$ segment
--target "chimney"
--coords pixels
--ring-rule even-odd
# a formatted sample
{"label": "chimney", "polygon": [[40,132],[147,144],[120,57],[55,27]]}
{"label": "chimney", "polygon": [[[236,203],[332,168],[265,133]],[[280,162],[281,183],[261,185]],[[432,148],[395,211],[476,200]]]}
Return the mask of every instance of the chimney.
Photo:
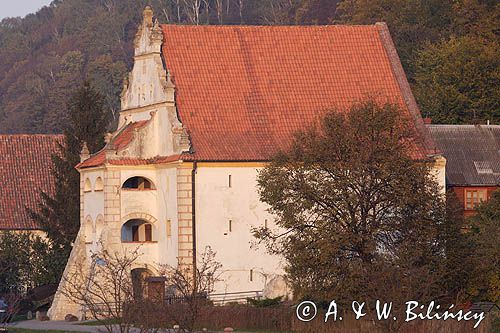
{"label": "chimney", "polygon": [[82,162],[89,158],[90,157],[90,153],[86,142],[84,142],[82,148],[81,152],[80,153],[80,161]]}
{"label": "chimney", "polygon": [[427,117],[423,118],[423,120],[424,124],[428,125],[432,124],[432,118]]}

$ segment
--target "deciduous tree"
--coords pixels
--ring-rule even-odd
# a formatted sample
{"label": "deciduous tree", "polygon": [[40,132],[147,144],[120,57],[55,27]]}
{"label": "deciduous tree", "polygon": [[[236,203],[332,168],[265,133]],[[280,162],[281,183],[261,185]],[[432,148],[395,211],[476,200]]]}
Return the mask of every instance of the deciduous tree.
{"label": "deciduous tree", "polygon": [[[255,230],[256,237],[265,243],[270,251],[285,256],[287,276],[297,298],[310,297],[323,300],[335,299],[341,301],[387,299],[402,304],[408,299],[424,301],[441,300],[449,294],[440,282],[446,273],[442,267],[446,261],[445,244],[439,237],[447,219],[443,195],[435,181],[428,163],[412,159],[412,153],[419,141],[408,119],[398,107],[391,105],[379,106],[372,101],[355,104],[350,110],[333,110],[317,125],[297,133],[290,148],[278,154],[269,166],[265,167],[257,178],[261,200],[270,206],[270,212],[276,216],[277,229],[260,228]],[[457,230],[449,226],[450,234],[456,235]],[[460,223],[451,219],[450,223]]]}
{"label": "deciduous tree", "polygon": [[61,292],[72,301],[86,308],[92,317],[105,327],[107,332],[112,333],[117,331],[121,333],[128,333],[132,327],[131,315],[127,315],[127,307],[134,302],[134,286],[131,271],[141,256],[139,248],[122,253],[116,252],[100,251],[93,253],[90,262],[84,261],[77,263],[73,269],[64,279],[64,283]]}
{"label": "deciduous tree", "polygon": [[416,63],[415,86],[415,93],[424,115],[431,118],[437,123],[473,123],[489,121],[496,123],[500,121],[500,55],[498,51],[500,46],[499,41],[490,41],[482,37],[472,36],[464,36],[433,44],[428,45],[417,53]]}
{"label": "deciduous tree", "polygon": [[432,0],[428,1],[414,0],[344,0],[339,3],[337,11],[339,22],[349,24],[373,24],[377,22],[386,22],[389,28],[408,78],[412,81],[414,76],[414,60],[415,52],[428,42],[435,42],[450,36],[451,25],[454,17],[453,6],[454,0]]}
{"label": "deciduous tree", "polygon": [[65,263],[65,256],[61,255],[58,247],[53,245],[50,241],[45,240],[40,237],[29,232],[5,232],[0,235],[0,295],[7,294],[14,294],[21,297],[26,295],[26,292],[31,289],[46,284],[57,283]]}
{"label": "deciduous tree", "polygon": [[178,325],[185,331],[192,332],[197,322],[202,306],[207,304],[207,296],[214,291],[214,284],[220,281],[222,264],[215,259],[217,253],[207,246],[202,253],[199,253],[196,267],[194,271],[191,266],[179,265],[175,267],[167,265],[160,266],[159,270],[162,276],[166,277],[166,284],[174,294],[169,296],[178,296],[182,301],[173,306],[178,308],[170,314]]}
{"label": "deciduous tree", "polygon": [[339,0],[301,0],[296,8],[295,18],[296,24],[332,24],[336,17],[337,5],[339,2]]}
{"label": "deciduous tree", "polygon": [[500,191],[496,190],[492,195],[489,201],[478,207],[477,214],[470,221],[472,227],[471,232],[476,246],[478,250],[468,255],[475,256],[476,267],[477,271],[471,284],[470,292],[473,296],[475,300],[483,301],[487,300],[493,302],[499,305],[500,299]]}

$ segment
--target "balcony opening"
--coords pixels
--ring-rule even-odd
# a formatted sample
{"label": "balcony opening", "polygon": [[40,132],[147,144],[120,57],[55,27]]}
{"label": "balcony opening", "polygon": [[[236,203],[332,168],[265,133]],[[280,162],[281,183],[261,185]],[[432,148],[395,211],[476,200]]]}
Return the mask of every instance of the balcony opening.
{"label": "balcony opening", "polygon": [[154,187],[151,181],[143,177],[137,176],[136,177],[132,177],[126,180],[123,184],[122,189],[128,190],[132,189],[141,190],[149,190],[154,189]]}
{"label": "balcony opening", "polygon": [[144,220],[136,219],[132,219],[124,223],[122,227],[121,234],[121,238],[122,242],[137,242],[141,243],[150,242],[155,242],[153,232],[153,228],[152,224]]}

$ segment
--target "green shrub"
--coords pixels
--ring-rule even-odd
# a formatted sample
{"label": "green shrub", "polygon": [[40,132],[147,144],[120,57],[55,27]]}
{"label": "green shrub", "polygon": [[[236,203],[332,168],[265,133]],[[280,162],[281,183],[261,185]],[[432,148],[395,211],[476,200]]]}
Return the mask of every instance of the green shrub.
{"label": "green shrub", "polygon": [[257,299],[247,298],[248,303],[256,307],[267,307],[276,306],[280,304],[281,304],[283,296],[279,296],[275,298],[271,298]]}

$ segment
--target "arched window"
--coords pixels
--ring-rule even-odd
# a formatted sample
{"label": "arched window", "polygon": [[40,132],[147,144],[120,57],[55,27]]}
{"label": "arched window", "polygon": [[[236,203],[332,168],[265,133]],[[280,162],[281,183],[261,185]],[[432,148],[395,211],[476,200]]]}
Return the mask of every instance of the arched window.
{"label": "arched window", "polygon": [[84,224],[84,230],[85,242],[88,243],[92,243],[94,239],[94,228],[92,218],[89,216],[86,217]]}
{"label": "arched window", "polygon": [[150,190],[155,188],[154,187],[151,181],[143,177],[137,176],[136,177],[132,177],[126,180],[121,188],[126,189]]}
{"label": "arched window", "polygon": [[121,234],[121,238],[122,242],[151,242],[155,241],[153,233],[153,226],[148,222],[144,220],[136,219],[132,219],[124,223],[122,227]]}
{"label": "arched window", "polygon": [[103,182],[101,177],[97,177],[97,178],[95,182],[95,186],[94,190],[97,191],[103,191],[104,187]]}
{"label": "arched window", "polygon": [[86,178],[84,182],[84,187],[83,191],[86,192],[90,192],[92,189],[91,183],[89,178]]}

